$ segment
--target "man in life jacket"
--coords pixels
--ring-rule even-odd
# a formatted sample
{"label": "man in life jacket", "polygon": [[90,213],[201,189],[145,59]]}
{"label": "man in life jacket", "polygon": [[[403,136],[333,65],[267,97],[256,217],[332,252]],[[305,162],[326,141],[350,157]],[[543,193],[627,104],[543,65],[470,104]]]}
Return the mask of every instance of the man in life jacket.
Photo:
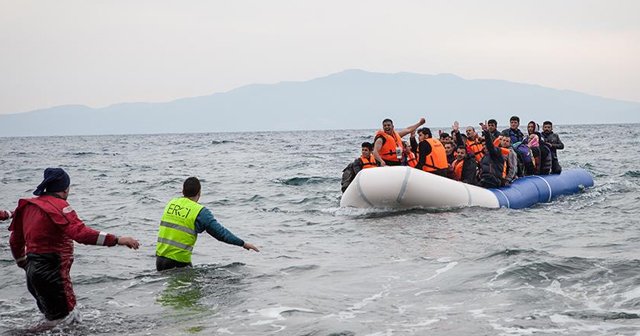
{"label": "man in life jacket", "polygon": [[403,157],[403,152],[402,137],[408,134],[415,132],[417,128],[425,123],[425,119],[421,118],[417,123],[406,128],[396,132],[394,129],[393,121],[390,119],[384,119],[382,123],[382,129],[377,131],[374,140],[374,149],[373,154],[381,166],[389,165],[390,166],[397,166],[401,165]]}
{"label": "man in life jacket", "polygon": [[552,163],[551,174],[561,174],[562,168],[559,163],[557,154],[557,150],[561,150],[564,149],[564,145],[557,134],[553,132],[553,125],[551,121],[543,121],[543,129],[542,136],[546,144],[550,147],[552,158]]}
{"label": "man in life jacket", "polygon": [[[403,141],[403,158],[402,165],[404,166],[408,166],[414,168],[417,164],[417,158],[416,154],[417,148],[417,143],[413,137],[412,136],[413,142],[412,140],[410,144],[405,141]],[[414,145],[416,149],[415,151],[414,149]]]}
{"label": "man in life jacket", "polygon": [[520,123],[520,118],[517,116],[512,116],[510,119],[510,128],[503,130],[501,134],[503,136],[508,136],[511,138],[511,142],[514,146],[517,143],[524,141],[525,137],[521,130],[519,129]]}
{"label": "man in life jacket", "polygon": [[188,177],[183,184],[182,197],[172,199],[166,206],[161,219],[156,248],[156,269],[160,271],[168,269],[191,266],[192,251],[198,234],[205,231],[218,240],[228,244],[240,246],[247,250],[260,251],[253,244],[245,242],[223,227],[214,217],[210,210],[197,203],[201,195],[201,183],[196,177]]}
{"label": "man in life jacket", "polygon": [[373,145],[369,142],[363,142],[361,146],[361,156],[355,159],[353,165],[354,173],[357,175],[358,172],[363,169],[378,167],[379,165],[372,153],[373,149]]}
{"label": "man in life jacket", "polygon": [[461,144],[456,150],[456,159],[452,163],[453,179],[469,184],[474,185],[478,185],[478,164],[475,159],[475,157],[467,152],[467,147]]}
{"label": "man in life jacket", "polygon": [[477,162],[479,163],[484,155],[484,144],[483,146],[484,139],[478,136],[475,130],[472,126],[468,126],[466,130],[466,137],[465,144],[470,152],[475,156]]}
{"label": "man in life jacket", "polygon": [[418,130],[418,138],[419,142],[417,151],[418,161],[415,167],[417,169],[436,174],[446,178],[449,165],[448,164],[446,154],[444,147],[440,141],[433,138],[430,129],[425,127]]}
{"label": "man in life jacket", "polygon": [[485,154],[481,161],[481,165],[480,186],[487,188],[497,188],[504,185],[507,167],[506,161],[499,148],[494,147],[492,138],[489,132],[486,124],[481,124],[483,135],[486,140],[485,145]]}
{"label": "man in life jacket", "polygon": [[73,262],[74,241],[88,245],[114,246],[119,244],[137,250],[139,246],[138,241],[130,237],[119,237],[105,232],[97,231],[85,225],[78,217],[75,211],[66,200],[69,194],[70,177],[62,168],[47,168],[44,172],[44,179],[33,193],[37,198],[20,199],[9,228],[11,233],[9,242],[13,256],[18,266],[26,271],[27,288],[36,300],[38,307],[52,326],[69,315],[75,309],[76,301],[69,273]]}

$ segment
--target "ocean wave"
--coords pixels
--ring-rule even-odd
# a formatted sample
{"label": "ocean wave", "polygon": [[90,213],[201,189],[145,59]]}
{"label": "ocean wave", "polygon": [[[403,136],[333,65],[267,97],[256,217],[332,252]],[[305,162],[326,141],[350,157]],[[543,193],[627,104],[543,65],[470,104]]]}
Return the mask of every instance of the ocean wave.
{"label": "ocean wave", "polygon": [[339,181],[339,178],[332,177],[332,178],[312,176],[313,177],[296,177],[285,179],[279,179],[275,181],[281,184],[293,186],[299,186],[312,184],[329,183],[335,183]]}
{"label": "ocean wave", "polygon": [[218,144],[224,144],[233,143],[236,141],[228,140],[213,140],[212,139],[211,144],[217,145]]}
{"label": "ocean wave", "polygon": [[623,175],[623,177],[629,177],[636,178],[640,177],[640,171],[626,171]]}

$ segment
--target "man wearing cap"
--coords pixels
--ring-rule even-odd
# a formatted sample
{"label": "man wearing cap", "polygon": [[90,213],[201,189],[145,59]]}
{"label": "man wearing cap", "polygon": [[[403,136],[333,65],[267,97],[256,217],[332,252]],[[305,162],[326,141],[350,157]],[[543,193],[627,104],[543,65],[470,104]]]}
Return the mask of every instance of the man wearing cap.
{"label": "man wearing cap", "polygon": [[182,197],[172,199],[165,207],[161,221],[157,240],[156,259],[156,267],[158,271],[191,266],[192,251],[199,233],[206,232],[218,240],[233,245],[240,246],[247,250],[259,251],[257,247],[237,237],[218,222],[214,217],[211,211],[198,203],[201,195],[201,183],[196,177],[188,177],[183,184]]}
{"label": "man wearing cap", "polygon": [[85,225],[78,217],[75,211],[66,200],[69,194],[70,177],[62,168],[47,168],[44,172],[44,179],[33,193],[37,197],[19,200],[18,205],[13,214],[13,220],[10,226],[10,246],[17,265],[26,270],[27,286],[29,291],[35,298],[39,309],[49,321],[56,321],[64,318],[74,309],[76,302],[70,277],[70,269],[73,262],[74,240],[82,244],[110,246],[121,245],[134,249],[139,247],[138,241],[130,237],[118,237],[112,234],[97,231]]}

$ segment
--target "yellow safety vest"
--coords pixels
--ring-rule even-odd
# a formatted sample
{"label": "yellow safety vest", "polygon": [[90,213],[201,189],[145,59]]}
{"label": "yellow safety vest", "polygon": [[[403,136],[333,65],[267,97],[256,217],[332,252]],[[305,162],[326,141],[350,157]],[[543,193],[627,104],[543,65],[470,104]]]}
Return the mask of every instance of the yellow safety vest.
{"label": "yellow safety vest", "polygon": [[197,233],[195,229],[195,222],[197,217],[203,206],[185,197],[172,199],[166,206],[161,221],[158,235],[156,255],[168,258],[179,262],[190,263],[193,248],[197,239]]}

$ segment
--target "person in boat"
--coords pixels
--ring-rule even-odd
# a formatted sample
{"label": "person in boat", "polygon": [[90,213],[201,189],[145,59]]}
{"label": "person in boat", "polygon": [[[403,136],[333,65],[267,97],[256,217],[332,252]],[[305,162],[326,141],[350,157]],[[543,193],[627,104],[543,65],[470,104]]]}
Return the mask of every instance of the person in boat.
{"label": "person in boat", "polygon": [[[403,160],[402,165],[404,166],[415,167],[417,164],[417,157],[415,152],[411,143],[407,143],[406,141],[403,141]],[[417,143],[414,139],[415,145],[417,148]]]}
{"label": "person in boat", "polygon": [[500,148],[505,159],[507,163],[507,171],[505,179],[505,185],[509,185],[517,178],[518,164],[517,154],[511,145],[511,138],[506,136],[500,136],[498,139]]}
{"label": "person in boat", "polygon": [[447,142],[443,142],[443,143],[447,157],[447,161],[450,166],[452,164],[456,157],[456,148],[455,144],[451,141],[445,141]]}
{"label": "person in boat", "polygon": [[482,158],[480,166],[480,186],[487,188],[497,188],[502,186],[505,184],[507,168],[507,164],[503,155],[499,148],[494,147],[493,140],[494,140],[488,130],[488,126],[482,122],[481,125],[484,139],[485,138],[484,156]]}
{"label": "person in boat", "polygon": [[489,119],[487,123],[488,127],[488,130],[494,140],[494,141],[498,139],[501,134],[500,131],[497,130],[497,121],[494,119]]}
{"label": "person in boat", "polygon": [[120,245],[135,249],[139,247],[138,241],[130,237],[119,237],[113,234],[95,230],[85,225],[67,201],[70,190],[70,177],[62,168],[47,168],[44,172],[44,178],[33,193],[37,197],[20,199],[9,228],[11,232],[9,241],[12,254],[18,266],[26,271],[27,288],[36,300],[39,309],[50,323],[56,323],[69,315],[76,307],[76,299],[70,276],[70,271],[74,258],[74,241],[87,245],[115,246]]}
{"label": "person in boat", "polygon": [[476,185],[478,184],[478,164],[474,156],[467,152],[467,147],[463,145],[459,145],[456,150],[456,159],[451,163],[453,179],[469,184]]}
{"label": "person in boat", "polygon": [[5,210],[1,210],[0,208],[0,221],[3,221],[9,219],[13,217],[13,213],[11,211]]}
{"label": "person in boat", "polygon": [[363,169],[378,167],[379,165],[372,153],[373,149],[373,145],[369,142],[363,142],[361,145],[361,156],[355,159],[353,165],[353,169],[355,174],[359,173]]}
{"label": "person in boat", "polygon": [[453,140],[450,134],[442,131],[443,130],[439,130],[439,139],[441,143],[445,144],[446,142],[453,141]]}
{"label": "person in boat", "polygon": [[525,137],[521,130],[519,129],[520,123],[520,118],[517,116],[512,116],[510,119],[510,128],[503,130],[501,134],[504,136],[509,136],[511,139],[511,143],[515,145],[516,143],[520,143],[524,141]]}
{"label": "person in boat", "polygon": [[466,139],[465,144],[469,150],[475,157],[477,162],[480,163],[482,158],[484,155],[484,139],[478,136],[477,132],[475,130],[471,125],[466,128]]}
{"label": "person in boat", "polygon": [[462,134],[461,133],[459,129],[459,123],[458,121],[454,121],[452,128],[451,135],[453,139],[455,146],[456,149],[460,146],[466,146],[465,141],[466,143],[466,136]]}
{"label": "person in boat", "polygon": [[551,172],[552,162],[552,156],[550,147],[545,143],[541,133],[539,131],[539,125],[533,121],[530,121],[527,126],[529,136],[527,144],[531,149],[534,159],[534,174],[541,175],[547,175]]}
{"label": "person in boat", "polygon": [[175,198],[168,202],[164,210],[159,229],[156,251],[156,270],[161,271],[176,268],[191,266],[192,251],[199,233],[206,232],[218,240],[233,245],[240,246],[247,250],[259,251],[257,247],[237,237],[218,222],[213,215],[210,210],[198,203],[201,195],[201,183],[196,177],[188,177],[183,184],[182,197]]}
{"label": "person in boat", "polygon": [[421,118],[417,123],[399,131],[395,131],[392,119],[384,119],[382,123],[382,129],[377,132],[374,139],[374,149],[373,154],[378,162],[380,162],[381,166],[397,166],[401,165],[403,157],[403,152],[402,137],[416,131],[417,128],[425,123],[425,119]]}
{"label": "person in boat", "polygon": [[542,136],[546,144],[550,147],[552,158],[552,163],[551,174],[561,174],[562,168],[559,163],[557,154],[557,150],[561,150],[564,149],[564,145],[560,139],[557,133],[553,133],[553,125],[551,121],[543,121],[543,129]]}
{"label": "person in boat", "polygon": [[446,154],[444,147],[440,141],[432,137],[431,130],[425,127],[418,130],[418,140],[419,140],[417,152],[418,161],[415,168],[445,177],[447,176],[448,164]]}

